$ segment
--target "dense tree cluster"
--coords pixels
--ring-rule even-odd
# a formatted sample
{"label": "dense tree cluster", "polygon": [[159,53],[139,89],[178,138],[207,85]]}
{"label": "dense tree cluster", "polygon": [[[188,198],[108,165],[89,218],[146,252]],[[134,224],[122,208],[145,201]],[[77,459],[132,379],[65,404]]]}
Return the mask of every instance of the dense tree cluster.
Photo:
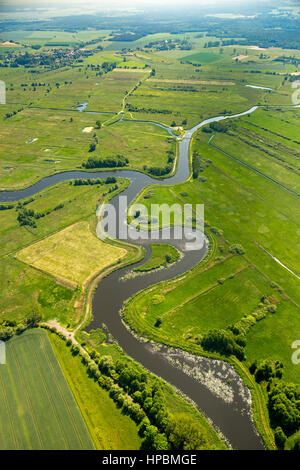
{"label": "dense tree cluster", "polygon": [[245,360],[245,354],[243,348],[245,345],[245,341],[243,337],[238,336],[234,335],[230,330],[219,329],[221,330],[214,329],[209,331],[202,337],[201,341],[201,345],[203,348],[205,350],[218,352],[227,356],[231,355],[235,355],[239,360]]}
{"label": "dense tree cluster", "polygon": [[85,179],[78,179],[74,180],[73,184],[74,186],[89,185],[98,185],[109,184],[113,184],[117,182],[117,179],[114,177],[108,177],[105,179],[89,179],[91,178]]}
{"label": "dense tree cluster", "polygon": [[112,33],[112,37],[110,37],[111,42],[112,41],[121,42],[131,42],[139,39],[144,36],[144,33],[142,32],[136,32],[129,31],[125,32],[122,32]]}
{"label": "dense tree cluster", "polygon": [[22,203],[19,202],[16,208],[18,212],[17,219],[19,223],[20,226],[29,226],[33,228],[37,228],[36,221],[37,220],[48,215],[53,212],[63,208],[65,204],[61,203],[59,204],[53,208],[42,212],[38,212],[32,209],[28,209],[24,206],[29,203],[33,201],[33,199],[29,200]]}
{"label": "dense tree cluster", "polygon": [[82,162],[82,167],[87,168],[85,169],[104,168],[114,168],[127,166],[129,162],[128,158],[125,157],[121,155],[118,155],[114,157],[107,157],[103,158],[99,157],[89,157],[87,161],[83,163]]}
{"label": "dense tree cluster", "polygon": [[146,108],[139,108],[127,102],[126,107],[129,112],[134,112],[139,113],[137,112],[148,114],[172,114],[172,111],[165,109]]}
{"label": "dense tree cluster", "polygon": [[[210,165],[211,161],[206,159],[202,158],[200,153],[196,151],[193,152],[192,163],[192,170],[193,178],[195,179],[199,178],[199,174],[201,173]],[[206,182],[206,178],[205,178],[200,179],[204,182],[205,180]]]}
{"label": "dense tree cluster", "polygon": [[230,126],[228,123],[216,122],[214,122],[209,124],[209,128],[213,131],[222,133],[226,133],[228,130]]}
{"label": "dense tree cluster", "polygon": [[270,416],[273,426],[280,426],[285,434],[289,436],[298,431],[300,427],[300,386],[297,384],[290,384],[278,381],[271,385],[268,397],[268,407]]}
{"label": "dense tree cluster", "polygon": [[12,204],[0,204],[0,211],[4,210],[8,210],[13,208],[15,206]]}
{"label": "dense tree cluster", "polygon": [[153,175],[158,177],[163,176],[171,172],[172,168],[172,165],[168,164],[164,167],[147,167],[146,164],[143,168],[144,170]]}
{"label": "dense tree cluster", "polygon": [[24,206],[18,213],[17,219],[19,223],[20,226],[29,226],[35,228],[37,227],[35,220],[39,214],[35,213],[34,210],[30,209],[26,209]]}
{"label": "dense tree cluster", "polygon": [[146,48],[152,48],[156,50],[160,50],[162,51],[179,49],[180,50],[190,50],[192,49],[192,45],[189,41],[185,40],[173,39],[164,40],[153,41],[149,43],[144,46]]}
{"label": "dense tree cluster", "polygon": [[17,334],[19,334],[26,330],[27,328],[31,328],[36,326],[41,320],[41,316],[39,312],[35,310],[31,311],[23,322],[18,323],[13,320],[8,321],[4,319],[0,324],[0,340],[5,341]]}
{"label": "dense tree cluster", "polygon": [[192,168],[193,178],[196,179],[198,178],[200,171],[204,171],[201,168],[201,158],[200,154],[196,151],[193,152],[192,163]]}
{"label": "dense tree cluster", "polygon": [[284,449],[284,446],[287,438],[286,437],[286,436],[282,430],[283,429],[279,426],[275,429],[274,433],[274,437],[276,445],[278,449]]}
{"label": "dense tree cluster", "polygon": [[245,254],[245,251],[242,245],[240,244],[234,244],[230,246],[229,251],[230,253],[234,254],[241,255]]}

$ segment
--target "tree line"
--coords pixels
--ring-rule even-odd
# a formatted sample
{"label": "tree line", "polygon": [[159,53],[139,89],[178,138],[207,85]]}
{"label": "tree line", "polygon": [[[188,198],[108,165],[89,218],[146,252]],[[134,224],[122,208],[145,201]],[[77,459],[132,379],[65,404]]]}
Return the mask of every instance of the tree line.
{"label": "tree line", "polygon": [[99,157],[89,157],[87,161],[83,163],[82,162],[82,167],[87,168],[85,169],[104,168],[112,168],[123,167],[127,166],[129,163],[129,159],[121,155],[118,155],[114,157],[107,157],[103,158]]}

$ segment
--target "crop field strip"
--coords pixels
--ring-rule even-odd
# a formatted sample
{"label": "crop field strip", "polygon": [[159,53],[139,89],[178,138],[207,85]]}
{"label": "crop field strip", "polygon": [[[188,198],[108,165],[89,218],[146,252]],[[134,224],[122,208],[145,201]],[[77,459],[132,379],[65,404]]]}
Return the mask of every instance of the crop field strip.
{"label": "crop field strip", "polygon": [[[64,406],[67,411],[69,418],[70,418],[71,428],[75,431],[76,437],[80,443],[80,448],[84,448],[84,442],[78,429],[76,421],[69,404],[63,392],[62,388],[58,379],[55,373],[53,365],[49,356],[49,351],[45,348],[45,344],[40,340],[40,345],[46,358],[48,362],[52,377],[53,377],[56,385],[59,392],[60,397],[64,404]],[[70,431],[66,432],[65,423],[61,421],[58,411],[52,398],[48,391],[49,389],[47,385],[51,385],[51,381],[47,384],[47,380],[43,380],[44,388],[47,394],[48,398],[52,403],[53,408],[55,411],[56,418],[59,422],[61,431],[65,434],[64,439],[66,447],[67,445],[67,437]],[[36,351],[35,354],[35,359],[38,367],[42,376],[41,364],[38,361]],[[48,373],[43,378],[48,380]]]}
{"label": "crop field strip", "polygon": [[55,357],[46,334],[38,329],[24,333],[19,337],[12,339],[7,345],[7,361],[6,370],[0,370],[1,390],[6,406],[1,413],[8,413],[6,432],[1,433],[0,448],[5,449],[77,449],[94,448],[79,410],[69,389],[56,358]]}
{"label": "crop field strip", "polygon": [[[286,142],[284,145],[279,142],[277,137],[273,138],[271,146],[269,136],[267,137],[249,130],[247,137],[245,132],[246,130],[243,126],[238,125],[234,132],[230,131],[230,135],[224,134],[221,140],[219,135],[213,135],[213,138],[209,139],[209,145],[214,146],[219,150],[225,152],[229,157],[237,159],[241,164],[248,165],[249,168],[260,173],[265,177],[280,185],[288,191],[293,191],[297,196],[299,189],[299,184],[296,177],[300,175],[299,170],[299,160],[300,154],[290,146],[290,142]],[[236,150],[238,148],[238,155]]]}

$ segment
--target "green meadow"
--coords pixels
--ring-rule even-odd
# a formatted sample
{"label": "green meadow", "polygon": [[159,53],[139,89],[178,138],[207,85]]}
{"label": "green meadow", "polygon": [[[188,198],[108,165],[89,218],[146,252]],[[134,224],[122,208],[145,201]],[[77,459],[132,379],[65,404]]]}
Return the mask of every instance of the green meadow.
{"label": "green meadow", "polygon": [[[166,151],[176,152],[176,142],[170,138],[166,130],[152,124],[128,122],[124,121],[97,129],[97,121],[104,123],[110,116],[76,112],[26,108],[21,112],[5,121],[1,127],[0,134],[2,142],[0,153],[0,189],[18,188],[30,185],[43,177],[58,172],[81,168],[82,164],[90,157],[113,157],[120,154],[129,159],[128,168],[143,169],[144,165],[163,167],[167,164],[168,156]],[[97,143],[94,152],[89,152],[91,143]]]}
{"label": "green meadow", "polygon": [[152,244],[150,247],[151,252],[150,253],[150,258],[144,263],[140,266],[134,269],[137,271],[145,272],[162,267],[167,267],[167,265],[175,262],[179,259],[180,255],[177,249],[172,246],[163,244]]}
{"label": "green meadow", "polygon": [[179,59],[185,62],[189,62],[194,63],[198,65],[207,64],[214,62],[222,58],[222,54],[217,54],[206,52],[201,52],[189,55],[185,55]]}
{"label": "green meadow", "polygon": [[89,31],[85,31],[69,32],[57,30],[37,31],[32,31],[20,30],[1,32],[1,38],[6,41],[12,40],[23,45],[39,45],[44,46],[46,43],[48,47],[59,45],[59,43],[64,44],[69,44],[69,46],[73,46],[77,44],[99,38],[101,40],[109,35],[109,31],[103,30],[90,29]]}

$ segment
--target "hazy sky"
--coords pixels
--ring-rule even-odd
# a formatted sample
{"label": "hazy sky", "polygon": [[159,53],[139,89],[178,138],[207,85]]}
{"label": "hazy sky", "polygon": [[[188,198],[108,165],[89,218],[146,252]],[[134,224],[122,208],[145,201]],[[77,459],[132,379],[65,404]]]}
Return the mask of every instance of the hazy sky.
{"label": "hazy sky", "polygon": [[[135,11],[135,12],[160,9],[163,11],[170,10],[170,12],[183,10],[187,7],[192,7],[199,12],[200,9],[204,15],[206,9],[208,14],[215,13],[225,13],[244,14],[245,11],[254,11],[256,5],[260,7],[265,5],[270,8],[281,5],[286,5],[294,0],[0,0],[0,18],[14,18],[15,12],[10,11],[4,6],[19,6],[23,7],[17,14],[19,20],[22,16],[22,11],[24,12],[24,18],[39,19],[55,16],[66,16],[74,14],[91,14],[101,12],[110,12],[123,10]],[[27,11],[22,10],[25,6]],[[194,11],[187,9],[187,11]]]}
{"label": "hazy sky", "polygon": [[[125,8],[129,5],[134,5],[137,7],[141,7],[147,5],[163,6],[167,3],[171,5],[178,5],[184,6],[185,3],[193,3],[198,6],[204,6],[208,5],[215,6],[229,6],[239,4],[260,4],[267,3],[265,4],[277,3],[276,0],[214,0],[186,0],[182,1],[170,0],[94,0],[90,2],[99,7],[104,6],[105,8],[110,7],[114,7],[116,6]],[[79,5],[83,7],[87,2],[83,0],[60,0],[62,1],[54,0],[0,0],[0,4],[27,5],[29,6],[36,5],[34,6],[67,5],[71,7]],[[280,2],[284,4],[284,1]]]}

